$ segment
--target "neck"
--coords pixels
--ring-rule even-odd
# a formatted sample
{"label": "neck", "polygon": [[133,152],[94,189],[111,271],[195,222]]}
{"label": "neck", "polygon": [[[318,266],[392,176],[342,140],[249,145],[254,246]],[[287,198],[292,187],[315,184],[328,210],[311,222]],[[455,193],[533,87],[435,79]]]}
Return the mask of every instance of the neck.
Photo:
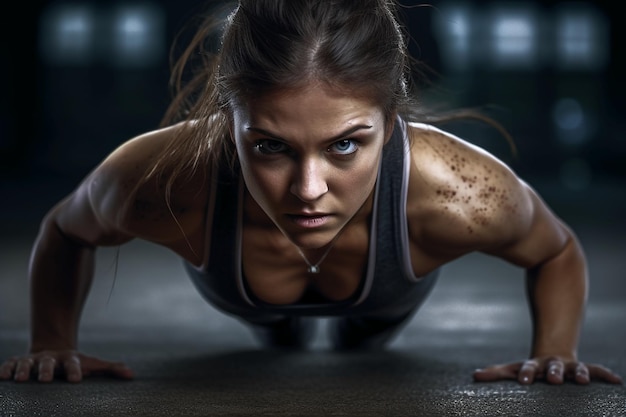
{"label": "neck", "polygon": [[301,252],[309,261],[312,265],[313,264],[317,263],[327,252],[332,250],[332,247],[334,247],[339,237],[339,233],[336,237],[327,244],[321,247],[317,248],[305,249],[306,248],[297,247]]}

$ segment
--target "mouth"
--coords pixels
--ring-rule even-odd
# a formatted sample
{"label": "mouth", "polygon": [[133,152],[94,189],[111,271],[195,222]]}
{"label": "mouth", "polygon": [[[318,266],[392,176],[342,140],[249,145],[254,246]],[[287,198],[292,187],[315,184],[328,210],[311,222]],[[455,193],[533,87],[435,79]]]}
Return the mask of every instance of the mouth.
{"label": "mouth", "polygon": [[329,214],[318,213],[314,214],[288,214],[287,216],[292,222],[301,227],[306,228],[315,228],[320,227],[324,225],[329,221],[331,216]]}

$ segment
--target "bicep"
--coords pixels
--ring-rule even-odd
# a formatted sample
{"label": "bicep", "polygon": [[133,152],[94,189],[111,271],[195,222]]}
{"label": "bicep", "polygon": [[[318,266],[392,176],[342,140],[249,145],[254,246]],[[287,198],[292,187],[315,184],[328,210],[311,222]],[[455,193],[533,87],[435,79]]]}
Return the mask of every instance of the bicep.
{"label": "bicep", "polygon": [[119,245],[136,237],[142,237],[136,230],[135,202],[139,187],[144,181],[146,172],[151,166],[155,154],[168,142],[175,131],[175,128],[165,128],[160,130],[145,133],[125,142],[116,149],[95,168],[68,197],[61,202],[51,211],[50,218],[64,234],[88,245],[101,246]]}
{"label": "bicep", "polygon": [[71,239],[86,246],[112,246],[124,243],[132,239],[131,235],[124,230],[122,219],[126,210],[125,205],[121,203],[120,189],[110,178],[106,178],[106,168],[99,167],[92,173],[70,194],[53,208],[48,214],[44,222],[59,229],[62,234]]}
{"label": "bicep", "polygon": [[[120,245],[134,238],[139,238],[159,243],[165,243],[180,240],[181,227],[193,228],[197,223],[197,212],[202,203],[201,199],[196,198],[197,189],[202,189],[201,185],[194,189],[194,181],[189,178],[176,192],[176,200],[169,206],[155,176],[146,179],[146,173],[152,169],[156,157],[183,125],[176,125],[170,127],[142,134],[124,143],[114,151],[82,181],[75,191],[51,210],[46,220],[48,224],[53,223],[64,234],[87,245],[100,246]],[[178,214],[177,210],[181,211],[180,219],[172,219],[173,215]]]}

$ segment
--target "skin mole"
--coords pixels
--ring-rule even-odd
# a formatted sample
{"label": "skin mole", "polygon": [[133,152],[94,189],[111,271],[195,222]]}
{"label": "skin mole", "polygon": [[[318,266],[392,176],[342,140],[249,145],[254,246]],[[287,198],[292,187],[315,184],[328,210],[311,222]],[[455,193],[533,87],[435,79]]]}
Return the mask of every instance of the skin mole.
{"label": "skin mole", "polygon": [[486,227],[492,222],[493,218],[499,216],[499,212],[507,211],[513,213],[517,210],[510,202],[510,198],[505,188],[497,186],[499,175],[491,168],[484,164],[479,165],[470,171],[466,163],[466,159],[453,140],[446,140],[442,147],[444,152],[447,165],[453,178],[458,182],[459,186],[448,184],[436,190],[438,200],[443,204],[460,204],[466,207],[459,211],[467,213],[469,223],[466,228],[467,234],[474,234],[477,227]]}
{"label": "skin mole", "polygon": [[437,194],[441,196],[444,199],[450,202],[454,202],[457,194],[457,192],[451,189],[439,189],[438,191],[437,189]]}

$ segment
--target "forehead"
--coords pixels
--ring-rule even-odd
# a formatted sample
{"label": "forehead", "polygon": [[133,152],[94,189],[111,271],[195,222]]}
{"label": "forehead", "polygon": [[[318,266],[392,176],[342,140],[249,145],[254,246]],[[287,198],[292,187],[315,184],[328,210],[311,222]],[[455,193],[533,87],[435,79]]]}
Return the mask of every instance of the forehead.
{"label": "forehead", "polygon": [[283,126],[290,125],[306,125],[311,124],[324,126],[330,128],[336,125],[344,125],[354,120],[373,123],[382,118],[382,108],[372,99],[363,94],[359,94],[341,89],[337,89],[321,83],[314,83],[302,87],[276,91],[252,98],[243,103],[233,107],[233,113],[240,123]]}

